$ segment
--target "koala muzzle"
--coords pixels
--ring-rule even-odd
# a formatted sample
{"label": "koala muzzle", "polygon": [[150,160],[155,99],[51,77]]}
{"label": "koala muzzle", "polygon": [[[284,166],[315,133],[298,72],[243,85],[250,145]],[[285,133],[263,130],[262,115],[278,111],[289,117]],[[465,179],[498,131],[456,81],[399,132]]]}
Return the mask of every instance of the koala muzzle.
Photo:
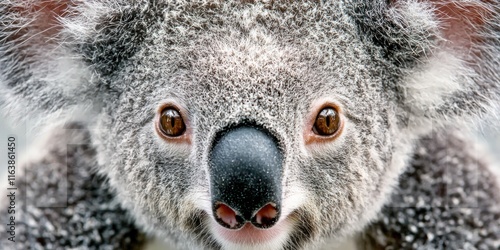
{"label": "koala muzzle", "polygon": [[261,128],[246,126],[242,126],[222,132],[214,143],[210,156],[210,174],[211,194],[213,214],[218,223],[227,228],[237,229],[249,222],[260,228],[270,228],[279,220],[281,204],[281,194],[282,166],[283,156],[276,139],[268,132]]}

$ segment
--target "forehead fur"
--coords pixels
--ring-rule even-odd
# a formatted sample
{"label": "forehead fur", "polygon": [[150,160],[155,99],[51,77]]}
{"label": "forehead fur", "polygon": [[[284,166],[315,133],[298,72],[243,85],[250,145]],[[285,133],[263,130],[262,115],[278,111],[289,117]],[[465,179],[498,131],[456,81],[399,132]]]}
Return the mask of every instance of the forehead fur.
{"label": "forehead fur", "polygon": [[[164,5],[141,7],[141,11],[155,11],[161,13],[161,19],[142,19],[139,26],[146,29],[147,37],[130,41],[126,27],[136,27],[134,21],[116,26],[117,32],[101,29],[97,35],[87,35],[83,52],[92,63],[93,67],[109,69],[108,64],[115,61],[121,62],[123,58],[114,59],[107,48],[115,46],[116,41],[121,41],[120,45],[127,48],[117,55],[133,58],[118,66],[114,62],[115,73],[121,70],[124,75],[134,73],[147,75],[149,80],[155,78],[164,83],[171,81],[180,93],[183,87],[195,82],[200,91],[221,85],[238,84],[249,89],[241,89],[265,92],[267,87],[275,89],[275,93],[309,86],[313,89],[323,86],[331,88],[343,81],[354,81],[363,78],[360,73],[373,63],[367,51],[367,46],[359,37],[358,28],[341,1],[334,1],[323,3],[313,1],[284,3],[279,2],[267,3],[252,3],[236,1],[225,1],[219,4],[206,2]],[[130,87],[120,82],[110,84],[119,91]],[[146,70],[151,66],[163,68],[162,72]],[[250,87],[258,83],[258,88]],[[134,53],[141,53],[134,58]]]}
{"label": "forehead fur", "polygon": [[[358,54],[372,48],[365,48],[368,44],[361,44],[359,39],[373,31],[364,28],[361,22],[369,22],[369,16],[359,17],[367,13],[376,13],[383,17],[390,6],[380,6],[380,4],[345,3],[341,1],[291,1],[207,1],[169,2],[156,1],[150,2],[130,3],[103,15],[96,24],[97,30],[80,29],[88,33],[78,37],[88,37],[83,44],[83,53],[101,73],[107,74],[113,72],[123,60],[131,57],[141,46],[144,40],[152,41],[143,44],[151,45],[151,52],[173,53],[172,57],[164,58],[172,64],[180,47],[188,47],[205,50],[207,45],[222,44],[233,44],[249,42],[256,46],[274,44],[273,51],[280,51],[284,46],[301,47],[304,51],[285,51],[310,62],[317,67],[334,67],[336,62],[347,59],[359,58]],[[381,55],[382,59],[398,61],[414,60],[428,50],[431,43],[429,39],[432,35],[429,31],[429,22],[390,24],[394,26],[389,32],[394,45],[398,44],[399,50],[394,46],[389,50],[398,55],[393,56]],[[422,20],[429,20],[429,13],[417,8],[415,12],[423,12]],[[155,51],[159,49],[158,38],[164,38],[161,43],[163,51]],[[356,53],[355,55],[343,52],[344,48]],[[407,41],[405,45],[396,42]],[[345,58],[337,58],[343,53]],[[382,33],[381,29],[373,32]],[[373,35],[379,37],[379,33]]]}

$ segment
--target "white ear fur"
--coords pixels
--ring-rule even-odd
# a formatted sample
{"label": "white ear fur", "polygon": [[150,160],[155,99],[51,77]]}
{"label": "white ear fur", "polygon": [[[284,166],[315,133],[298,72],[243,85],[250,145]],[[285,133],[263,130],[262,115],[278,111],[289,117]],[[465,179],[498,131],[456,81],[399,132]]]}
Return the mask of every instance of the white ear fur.
{"label": "white ear fur", "polygon": [[[436,42],[435,47],[421,59],[422,64],[416,69],[409,70],[406,77],[401,81],[405,107],[409,109],[414,116],[410,121],[415,127],[438,126],[450,122],[473,122],[485,113],[481,111],[491,111],[492,107],[499,104],[500,86],[497,73],[490,73],[498,66],[498,62],[491,62],[490,57],[498,57],[498,48],[492,50],[487,36],[498,36],[494,30],[487,30],[488,25],[497,25],[499,18],[498,8],[492,2],[475,0],[470,1],[454,0],[429,0],[427,1],[396,1],[394,8],[404,13],[404,17],[415,19],[418,13],[410,14],[417,9],[421,9],[420,13],[427,13],[428,27],[435,27],[437,32],[435,36]],[[471,100],[464,100],[461,107],[457,109],[458,104],[452,100],[458,96],[467,97]],[[463,109],[464,112],[456,112],[451,110]],[[469,118],[464,119],[466,114]],[[431,116],[432,120],[426,119]]]}
{"label": "white ear fur", "polygon": [[412,111],[421,114],[429,110],[433,110],[445,103],[445,100],[452,96],[457,91],[465,89],[460,83],[463,74],[470,70],[463,66],[463,62],[458,58],[449,52],[443,51],[432,56],[426,64],[420,69],[406,77],[402,84],[406,103],[407,106],[412,107]]}
{"label": "white ear fur", "polygon": [[0,26],[0,84],[0,94],[3,110],[10,118],[19,121],[35,121],[38,127],[51,117],[86,113],[89,108],[89,99],[82,94],[92,88],[91,84],[82,84],[92,82],[90,72],[83,63],[66,45],[67,39],[63,34],[65,27],[65,20],[76,15],[79,1],[67,0],[28,0],[24,1],[12,0],[6,0],[0,2],[0,18],[3,22]]}

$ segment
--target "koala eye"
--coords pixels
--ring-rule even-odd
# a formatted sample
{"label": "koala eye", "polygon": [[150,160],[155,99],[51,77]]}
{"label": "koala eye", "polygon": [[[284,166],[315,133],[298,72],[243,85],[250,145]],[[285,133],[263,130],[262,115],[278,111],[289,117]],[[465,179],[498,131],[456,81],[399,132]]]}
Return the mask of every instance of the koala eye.
{"label": "koala eye", "polygon": [[312,103],[310,111],[306,118],[306,122],[303,128],[304,143],[307,145],[318,145],[331,142],[339,138],[344,130],[346,120],[344,114],[344,109],[337,103],[327,98],[321,98]]}
{"label": "koala eye", "polygon": [[331,107],[327,107],[327,108],[322,109],[317,116],[313,127],[313,131],[318,135],[325,136],[329,136],[334,134],[338,131],[341,126],[341,124],[340,117],[338,113],[335,109]]}
{"label": "koala eye", "polygon": [[185,124],[182,117],[179,112],[175,109],[171,107],[166,107],[162,112],[159,121],[160,125],[159,127],[162,133],[166,135],[166,136],[175,137],[182,135],[185,132],[186,128]]}

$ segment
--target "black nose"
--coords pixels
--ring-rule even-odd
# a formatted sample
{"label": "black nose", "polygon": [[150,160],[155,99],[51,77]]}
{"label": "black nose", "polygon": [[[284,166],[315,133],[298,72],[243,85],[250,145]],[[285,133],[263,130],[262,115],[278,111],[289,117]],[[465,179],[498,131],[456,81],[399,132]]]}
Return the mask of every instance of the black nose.
{"label": "black nose", "polygon": [[279,218],[280,213],[281,199],[282,154],[277,144],[277,140],[264,129],[253,127],[245,126],[224,131],[216,140],[210,155],[210,167],[212,206],[214,216],[219,224],[227,228],[236,229],[249,222],[258,227],[265,228],[273,226]]}

